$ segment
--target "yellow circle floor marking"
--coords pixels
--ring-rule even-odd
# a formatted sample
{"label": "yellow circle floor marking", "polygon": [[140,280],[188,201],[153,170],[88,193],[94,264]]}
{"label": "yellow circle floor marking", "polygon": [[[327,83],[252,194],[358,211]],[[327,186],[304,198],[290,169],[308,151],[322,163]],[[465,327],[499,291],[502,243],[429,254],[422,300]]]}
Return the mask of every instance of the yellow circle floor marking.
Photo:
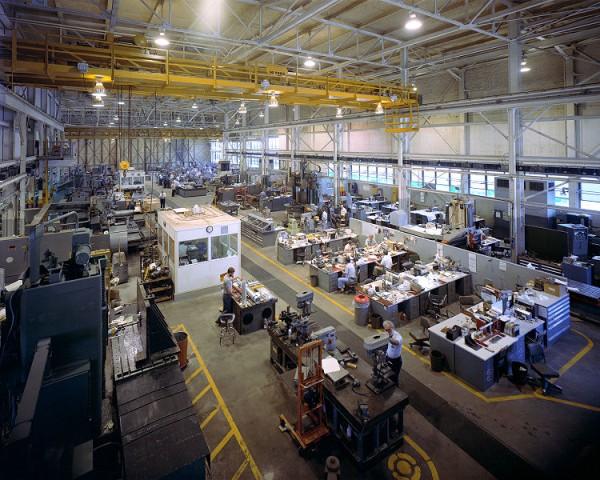
{"label": "yellow circle floor marking", "polygon": [[396,480],[420,480],[421,476],[421,469],[414,458],[408,454],[403,452],[396,452],[389,457],[387,463],[388,468],[392,473],[393,478]]}

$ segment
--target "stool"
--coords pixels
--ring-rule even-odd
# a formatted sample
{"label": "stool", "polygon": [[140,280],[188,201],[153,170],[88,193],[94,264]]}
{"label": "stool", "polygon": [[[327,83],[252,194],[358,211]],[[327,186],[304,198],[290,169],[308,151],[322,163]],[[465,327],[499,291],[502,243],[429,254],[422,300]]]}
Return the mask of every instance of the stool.
{"label": "stool", "polygon": [[357,281],[355,280],[353,281],[348,281],[344,287],[344,293],[351,294],[356,294],[356,289]]}
{"label": "stool", "polygon": [[219,336],[220,340],[220,345],[221,347],[224,338],[228,338],[232,339],[232,343],[235,344],[235,337],[237,333],[234,327],[233,328],[233,323],[235,318],[235,314],[225,313],[227,314],[221,314],[218,318],[218,323],[220,330]]}

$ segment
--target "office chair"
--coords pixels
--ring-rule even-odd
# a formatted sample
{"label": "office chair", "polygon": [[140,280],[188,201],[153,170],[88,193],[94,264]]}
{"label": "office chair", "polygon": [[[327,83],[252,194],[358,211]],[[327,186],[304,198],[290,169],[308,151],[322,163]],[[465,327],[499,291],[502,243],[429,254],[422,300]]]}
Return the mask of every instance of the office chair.
{"label": "office chair", "polygon": [[303,264],[305,263],[306,253],[306,249],[298,249],[296,252],[296,264]]}
{"label": "office chair", "polygon": [[410,337],[414,340],[413,341],[409,343],[410,348],[414,348],[416,347],[422,354],[424,349],[430,349],[429,337],[427,336],[417,337],[411,332],[409,332]]}
{"label": "office chair", "polygon": [[458,301],[459,299],[460,310],[463,311],[470,307],[475,305],[481,301],[479,298],[474,295],[466,295],[464,296],[459,296]]}
{"label": "office chair", "polygon": [[562,393],[562,387],[556,385],[549,380],[557,378],[561,375],[546,364],[545,354],[542,345],[536,342],[527,344],[527,349],[529,357],[529,363],[532,370],[536,373],[538,377],[535,381],[536,385],[541,386],[542,392],[545,395],[552,392]]}
{"label": "office chair", "polygon": [[344,293],[351,294],[356,294],[356,290],[357,280],[350,280],[345,284],[344,289]]}
{"label": "office chair", "polygon": [[427,313],[431,312],[435,320],[438,321],[443,316],[448,317],[447,312],[442,312],[442,310],[446,305],[447,295],[437,295],[429,292],[428,297],[428,304]]}

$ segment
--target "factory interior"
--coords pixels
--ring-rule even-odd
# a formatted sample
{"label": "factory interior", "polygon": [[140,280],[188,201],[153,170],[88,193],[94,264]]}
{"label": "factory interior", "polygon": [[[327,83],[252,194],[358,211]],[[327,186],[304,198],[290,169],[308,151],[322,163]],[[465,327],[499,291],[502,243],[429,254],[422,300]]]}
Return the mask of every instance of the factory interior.
{"label": "factory interior", "polygon": [[600,467],[600,119],[600,1],[579,0],[0,0],[0,479],[150,480],[154,479],[271,480],[451,480],[597,478]]}

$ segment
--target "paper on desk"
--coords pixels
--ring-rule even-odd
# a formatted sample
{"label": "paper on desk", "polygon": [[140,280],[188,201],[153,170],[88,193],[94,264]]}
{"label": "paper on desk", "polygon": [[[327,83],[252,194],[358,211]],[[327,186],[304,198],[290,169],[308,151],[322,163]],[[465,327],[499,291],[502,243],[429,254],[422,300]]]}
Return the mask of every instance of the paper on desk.
{"label": "paper on desk", "polygon": [[322,367],[325,375],[326,374],[336,372],[340,370],[340,366],[338,360],[332,357],[327,357],[323,359],[322,360]]}
{"label": "paper on desk", "polygon": [[468,256],[469,270],[472,272],[477,272],[477,258],[475,253],[469,253]]}

